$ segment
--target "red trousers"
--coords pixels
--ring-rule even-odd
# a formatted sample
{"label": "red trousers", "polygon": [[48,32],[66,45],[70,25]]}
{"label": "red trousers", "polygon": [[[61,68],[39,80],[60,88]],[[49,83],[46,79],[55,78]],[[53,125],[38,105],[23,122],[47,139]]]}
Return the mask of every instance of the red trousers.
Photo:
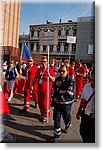
{"label": "red trousers", "polygon": [[30,96],[31,94],[35,102],[35,105],[39,104],[38,103],[38,98],[37,87],[35,84],[33,89],[32,93],[29,86],[27,83],[27,81],[25,86],[24,93],[24,105],[25,109],[28,109],[30,106]]}
{"label": "red trousers", "polygon": [[77,79],[76,82],[76,97],[80,97],[81,92],[83,84],[83,81],[81,79]]}
{"label": "red trousers", "polygon": [[49,93],[47,89],[44,91],[39,90],[38,93],[38,104],[40,109],[41,115],[42,116],[48,118],[50,117],[50,92],[51,94],[50,90]]}
{"label": "red trousers", "polygon": [[10,110],[8,105],[4,96],[3,91],[0,91],[0,99],[1,97],[0,102],[0,114],[6,114],[10,113]]}

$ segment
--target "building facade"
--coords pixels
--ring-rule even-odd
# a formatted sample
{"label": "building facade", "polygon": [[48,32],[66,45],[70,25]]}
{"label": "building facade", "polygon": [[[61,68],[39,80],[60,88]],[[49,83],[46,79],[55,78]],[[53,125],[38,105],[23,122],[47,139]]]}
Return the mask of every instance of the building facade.
{"label": "building facade", "polygon": [[14,57],[18,51],[19,43],[18,45],[19,41],[19,31],[20,15],[20,1],[18,0],[17,1],[13,0],[1,0],[0,3],[1,12],[0,19],[0,46],[2,49],[3,54],[4,52],[5,58],[7,54],[8,55],[12,57],[12,54]]}
{"label": "building facade", "polygon": [[74,58],[79,59],[79,58],[81,59],[88,63],[96,61],[95,60],[95,21],[94,17],[80,17],[79,19],[78,17],[77,26],[77,38],[76,53],[76,57]]}
{"label": "building facade", "polygon": [[[23,49],[23,44],[25,40],[26,42],[28,46],[28,47],[32,53],[36,54],[40,54],[47,55],[47,46],[45,45],[39,45],[39,35],[41,31],[45,32],[52,31],[50,32],[58,31],[58,45],[50,45],[50,56],[55,57],[53,58],[60,59],[67,58],[69,57],[69,53],[70,49],[69,43],[67,43],[67,37],[68,35],[73,36],[77,37],[76,36],[77,32],[77,22],[73,22],[70,20],[66,23],[61,23],[61,19],[59,22],[60,23],[52,23],[47,21],[46,24],[38,25],[31,25],[29,26],[30,30],[30,31],[29,35],[20,35],[19,40],[19,45],[20,49]],[[75,60],[76,47],[76,43],[71,45],[71,59]]]}
{"label": "building facade", "polygon": [[[45,45],[39,45],[39,36],[41,31],[46,32],[50,31],[52,32],[57,31],[58,33],[58,45],[50,45],[50,57],[53,57],[57,59],[69,59],[70,57],[70,61],[74,61],[78,59],[82,59],[85,63],[90,62],[88,63],[94,62],[95,55],[94,32],[94,26],[95,22],[94,17],[81,17],[80,19],[79,17],[77,22],[73,22],[72,20],[67,21],[69,22],[63,23],[61,22],[61,18],[59,22],[60,23],[52,23],[47,20],[46,24],[36,25],[30,25],[29,28],[30,30],[29,35],[20,35],[19,40],[19,45],[20,49],[23,49],[23,45],[24,41],[27,43],[28,47],[33,54],[40,54],[47,55],[47,46]],[[67,36],[77,37],[76,38],[76,43],[73,43],[71,44],[67,42]]]}

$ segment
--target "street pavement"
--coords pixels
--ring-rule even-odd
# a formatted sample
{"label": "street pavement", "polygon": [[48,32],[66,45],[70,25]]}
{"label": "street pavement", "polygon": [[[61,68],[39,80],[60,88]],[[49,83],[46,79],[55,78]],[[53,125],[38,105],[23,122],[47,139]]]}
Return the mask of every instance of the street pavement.
{"label": "street pavement", "polygon": [[[22,110],[24,101],[23,100],[23,94],[16,94],[12,100],[12,101],[8,103],[9,106],[11,111],[10,114],[5,117],[6,118],[4,122],[5,127],[9,133],[11,133],[16,139],[16,143],[50,143],[50,140],[53,136],[53,107],[51,107],[51,115],[48,123],[44,123],[40,122],[37,118],[40,113],[39,108],[34,108],[34,102],[31,97],[31,105],[29,111],[29,112],[22,114],[18,112],[21,110]],[[82,143],[82,140],[79,133],[79,128],[80,120],[78,120],[75,118],[78,107],[80,102],[74,102],[72,108],[72,125],[69,130],[66,134],[62,132],[60,140],[57,142],[62,143]],[[61,120],[61,126],[63,130],[65,128],[64,123],[62,117]]]}

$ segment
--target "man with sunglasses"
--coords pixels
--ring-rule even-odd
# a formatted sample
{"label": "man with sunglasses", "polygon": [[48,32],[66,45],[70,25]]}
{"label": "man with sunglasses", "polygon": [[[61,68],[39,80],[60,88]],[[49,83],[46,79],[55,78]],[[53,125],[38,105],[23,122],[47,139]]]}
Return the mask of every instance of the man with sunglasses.
{"label": "man with sunglasses", "polygon": [[32,82],[35,76],[36,72],[38,68],[37,67],[34,63],[34,62],[33,58],[29,58],[28,63],[28,64],[25,69],[24,72],[26,75],[26,81],[24,91],[24,106],[23,110],[20,111],[20,113],[27,112],[30,106],[30,94],[32,94],[32,96],[35,101],[35,107],[36,109],[38,105],[37,90],[37,82],[33,88],[33,90],[31,90],[32,86]]}
{"label": "man with sunglasses", "polygon": [[42,122],[48,122],[48,120],[50,116],[50,97],[52,89],[52,84],[55,79],[53,69],[48,66],[48,61],[46,56],[42,57],[41,63],[41,67],[37,70],[33,83],[34,86],[37,80],[38,84],[38,103],[40,110],[41,115],[37,118]]}
{"label": "man with sunglasses", "polygon": [[54,137],[50,140],[53,142],[57,142],[59,139],[61,135],[61,124],[60,119],[62,114],[65,125],[65,128],[64,133],[68,133],[67,132],[69,128],[70,126],[71,128],[71,109],[74,97],[74,83],[73,79],[69,77],[68,73],[68,69],[66,65],[62,65],[60,68],[60,76],[55,80],[54,85],[53,87],[55,92],[54,93],[54,97],[53,101],[54,107],[54,112],[53,116],[54,122]]}

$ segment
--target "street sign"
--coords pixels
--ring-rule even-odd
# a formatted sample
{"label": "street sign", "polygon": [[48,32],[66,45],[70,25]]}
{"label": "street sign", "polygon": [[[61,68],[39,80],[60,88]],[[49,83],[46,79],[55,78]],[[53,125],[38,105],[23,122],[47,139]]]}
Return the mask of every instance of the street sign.
{"label": "street sign", "polygon": [[40,32],[39,39],[39,45],[58,45],[58,32],[56,31],[54,32]]}
{"label": "street sign", "polygon": [[67,43],[76,43],[76,37],[72,36],[67,36]]}

